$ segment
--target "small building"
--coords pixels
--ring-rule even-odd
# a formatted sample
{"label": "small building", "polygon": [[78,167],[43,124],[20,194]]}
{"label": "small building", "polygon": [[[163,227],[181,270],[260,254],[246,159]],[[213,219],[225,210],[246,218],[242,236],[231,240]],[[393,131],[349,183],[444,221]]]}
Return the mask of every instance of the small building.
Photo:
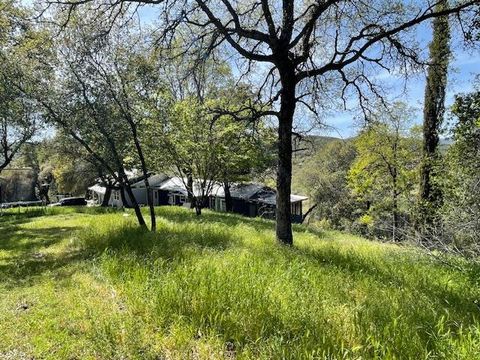
{"label": "small building", "polygon": [[[262,217],[271,219],[275,219],[276,207],[276,193],[275,189],[256,183],[240,183],[231,185],[230,190],[232,201],[232,212],[249,217]],[[179,177],[169,176],[162,174],[154,174],[149,177],[149,184],[152,191],[154,206],[160,206],[165,205],[184,206],[188,206],[188,193],[185,185],[187,181]],[[213,210],[220,212],[226,212],[225,190],[222,184],[214,183],[208,195],[208,207]],[[136,200],[139,205],[143,206],[147,205],[147,193],[143,177],[139,179],[132,181],[131,188]],[[291,195],[292,217],[292,221],[301,223],[303,214],[302,209],[302,203],[309,198],[298,195]],[[131,207],[131,202],[127,194],[125,196],[127,204],[123,204],[120,189],[117,188],[112,191],[109,206],[118,207]],[[97,200],[98,205],[102,203],[106,192],[105,186],[99,184],[95,184],[89,188],[92,198]],[[195,196],[199,196],[202,193],[197,181],[193,181],[193,191]]]}
{"label": "small building", "polygon": [[[242,183],[238,184],[233,184],[230,189],[230,193],[232,198],[232,212],[244,215],[250,217],[260,217],[274,219],[276,210],[276,190],[262,184],[252,183]],[[291,195],[292,217],[292,221],[301,223],[303,214],[302,211],[302,202],[308,199],[307,197],[298,195]],[[226,211],[225,193],[222,186],[214,195],[210,197],[210,207],[217,211]]]}

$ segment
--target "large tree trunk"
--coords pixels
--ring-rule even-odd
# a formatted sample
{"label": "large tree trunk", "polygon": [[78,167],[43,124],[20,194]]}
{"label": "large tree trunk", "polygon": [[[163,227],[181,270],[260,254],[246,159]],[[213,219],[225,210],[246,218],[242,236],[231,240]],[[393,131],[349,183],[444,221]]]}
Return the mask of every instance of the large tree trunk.
{"label": "large tree trunk", "polygon": [[129,182],[128,178],[122,169],[119,173],[121,176],[122,184],[120,184],[120,191],[124,207],[127,203],[125,197],[125,192],[127,193],[130,199],[133,208],[137,218],[139,225],[144,228],[148,228],[145,221],[138,203],[134,195]]}
{"label": "large tree trunk", "polygon": [[196,199],[193,192],[193,176],[189,173],[187,176],[187,182],[186,186],[187,190],[187,200],[189,204],[190,202],[190,209],[192,209],[196,208]]}
{"label": "large tree trunk", "polygon": [[224,180],[224,187],[225,201],[226,211],[228,212],[232,212],[233,210],[233,201],[230,190],[230,182],[229,184],[228,180]]}
{"label": "large tree trunk", "polygon": [[[438,155],[439,133],[443,118],[445,97],[450,51],[449,47],[450,35],[448,17],[441,17],[435,19],[433,23],[433,30],[434,34],[430,47],[430,60],[431,64],[428,69],[427,79],[425,91],[423,132],[423,158],[421,167],[420,186],[420,211],[421,225],[425,225],[429,228],[434,223],[436,210],[441,205],[442,197],[441,191],[438,186],[434,184],[435,172],[435,165]],[[443,0],[438,3],[437,7],[441,10],[448,7],[448,0]]]}
{"label": "large tree trunk", "polygon": [[276,238],[282,244],[289,245],[293,244],[291,209],[290,197],[291,193],[292,163],[292,132],[293,120],[296,104],[295,92],[296,82],[295,78],[294,67],[289,64],[278,64],[282,85],[281,100],[278,131],[278,155],[277,178],[276,211]]}
{"label": "large tree trunk", "polygon": [[107,185],[106,188],[105,194],[102,202],[101,207],[108,207],[110,198],[111,198],[112,188],[111,186]]}

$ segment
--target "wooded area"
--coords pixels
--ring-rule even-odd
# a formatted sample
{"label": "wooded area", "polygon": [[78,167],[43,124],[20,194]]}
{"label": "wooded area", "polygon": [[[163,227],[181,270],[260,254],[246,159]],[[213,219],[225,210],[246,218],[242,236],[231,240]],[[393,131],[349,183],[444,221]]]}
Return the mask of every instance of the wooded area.
{"label": "wooded area", "polygon": [[480,0],[21,0],[0,0],[0,359],[93,359],[97,360],[224,359],[480,359]]}
{"label": "wooded area", "polygon": [[[47,200],[55,186],[75,194],[97,178],[111,188],[113,183],[120,185],[122,197],[130,199],[140,226],[148,227],[131,189],[127,173],[134,168],[142,172],[147,190],[151,172],[169,172],[184,179],[192,206],[199,216],[213,184],[222,183],[227,190],[234,181],[263,179],[276,172],[276,232],[279,243],[293,245],[291,204],[292,182],[292,156],[296,153],[295,140],[309,138],[302,132],[307,118],[319,127],[327,113],[353,102],[364,117],[364,127],[353,140],[328,145],[309,161],[309,168],[303,171],[303,184],[316,206],[309,215],[311,221],[377,238],[413,241],[430,246],[475,248],[478,244],[478,227],[478,92],[457,95],[453,108],[445,110],[445,98],[452,33],[471,49],[478,45],[478,1],[449,2],[444,0],[432,3],[323,1],[310,3],[254,1],[161,1],[81,0],[48,1],[31,8],[5,0],[1,2],[2,29],[1,116],[2,153],[0,171],[11,163],[35,169],[37,196]],[[413,127],[415,112],[405,104],[392,101],[375,76],[379,70],[393,70],[407,77],[423,68],[427,71],[422,132]],[[417,26],[431,21],[433,32],[428,59],[415,39]],[[438,147],[446,113],[453,123],[444,135],[454,140],[444,151]],[[150,231],[156,230],[152,191],[148,190]],[[144,23],[139,17],[145,7],[156,14],[155,22]],[[201,194],[193,194],[193,179],[199,180]]]}

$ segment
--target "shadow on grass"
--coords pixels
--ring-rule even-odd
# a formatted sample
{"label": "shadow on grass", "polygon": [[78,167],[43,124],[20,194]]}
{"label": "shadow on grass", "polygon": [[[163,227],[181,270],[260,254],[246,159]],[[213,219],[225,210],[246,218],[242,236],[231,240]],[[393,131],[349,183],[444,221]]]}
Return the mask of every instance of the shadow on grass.
{"label": "shadow on grass", "polygon": [[[210,210],[204,210],[200,216],[197,216],[194,211],[190,211],[184,208],[177,208],[169,206],[156,207],[156,214],[170,221],[180,223],[194,223],[198,224],[207,223],[221,223],[223,226],[230,227],[241,225],[246,225],[260,231],[275,231],[275,221],[261,218],[259,217],[249,217],[231,213],[217,212]],[[310,228],[301,224],[293,224],[293,230],[296,232],[306,232],[322,238],[325,237],[325,232],[318,229]]]}
{"label": "shadow on grass", "polygon": [[79,230],[79,227],[64,227],[58,226],[45,229],[26,229],[15,226],[10,226],[2,231],[2,236],[0,240],[0,250],[4,251],[3,261],[0,264],[0,283],[9,288],[31,285],[47,271],[53,276],[68,276],[64,270],[71,264],[85,258],[84,254],[74,251],[60,254],[60,255],[45,253],[42,251],[63,241],[67,235]]}
{"label": "shadow on grass", "polygon": [[[73,266],[93,256],[100,255],[107,250],[113,254],[131,254],[140,257],[140,265],[153,265],[158,258],[173,262],[192,256],[204,256],[204,251],[222,251],[238,247],[244,235],[236,234],[232,227],[243,224],[259,230],[273,230],[274,223],[266,220],[247,218],[222,213],[206,212],[200,217],[189,211],[158,208],[158,215],[169,221],[160,223],[157,234],[140,229],[134,222],[124,222],[121,217],[114,217],[111,224],[105,224],[102,217],[96,218],[97,226],[85,226],[75,234],[80,246],[58,256],[35,257],[31,253],[65,240],[65,233],[73,228],[23,229],[12,225],[0,240],[0,249],[5,250],[14,256],[5,264],[0,263],[0,283],[5,281],[6,287],[15,287],[33,283],[40,275],[47,274],[55,279],[68,277],[79,268]],[[357,321],[359,342],[363,345],[370,345],[367,336],[377,336],[379,341],[386,343],[395,338],[391,333],[374,333],[378,329],[392,326],[392,317],[402,315],[401,321],[412,336],[419,334],[422,348],[435,350],[437,338],[434,328],[444,308],[451,313],[450,319],[463,321],[467,325],[472,324],[477,316],[471,293],[462,294],[435,280],[433,270],[417,279],[407,276],[410,267],[427,266],[421,262],[416,264],[415,259],[389,257],[386,252],[381,258],[370,257],[356,251],[346,252],[332,245],[318,248],[277,248],[273,245],[257,248],[254,255],[261,261],[278,257],[278,263],[289,264],[296,259],[316,266],[338,269],[347,280],[353,280],[353,287],[357,290],[357,283],[367,278],[374,286],[358,287],[359,291],[369,291],[365,318]],[[272,339],[282,338],[281,343],[293,348],[307,338],[306,347],[313,351],[318,346],[318,342],[323,336],[324,348],[335,350],[343,339],[342,328],[328,321],[328,314],[317,317],[326,322],[318,323],[316,314],[309,314],[287,321],[260,301],[273,301],[262,293],[268,293],[266,287],[258,291],[258,284],[264,284],[256,279],[251,283],[244,282],[244,293],[233,299],[226,296],[227,304],[205,301],[193,308],[188,297],[183,308],[176,306],[182,302],[174,294],[171,313],[178,313],[191,321],[196,328],[211,329],[226,340],[231,336],[241,344],[251,343],[261,338],[266,339],[265,346]],[[402,303],[401,295],[392,291],[395,300],[399,302],[400,310],[389,305],[389,299],[376,299],[374,290],[384,288],[405,288],[410,295],[427,296],[434,307],[433,311],[421,307],[421,303]],[[325,299],[351,307],[356,306],[351,299],[341,299],[342,292],[335,295],[325,294]],[[237,309],[246,318],[250,317],[246,327],[227,316],[231,309]],[[247,303],[256,310],[240,308],[237,302],[242,296],[246,298],[258,296],[259,302]],[[366,358],[381,357],[372,350],[365,350]],[[395,350],[395,342],[387,346],[395,354],[402,355],[401,349]],[[124,258],[119,258],[119,268],[129,270]],[[231,279],[224,286],[233,290],[238,283]],[[409,337],[404,335],[400,343],[408,349]],[[192,293],[196,294],[197,288],[190,284]],[[226,280],[212,277],[214,282],[221,282]],[[281,279],[288,288],[288,279]],[[148,295],[156,289],[148,288]],[[323,301],[322,297],[316,298],[312,300]],[[19,223],[26,220],[18,217]],[[414,355],[420,354],[420,347]],[[301,287],[296,280],[296,286]]]}
{"label": "shadow on grass", "polygon": [[[465,285],[475,290],[467,294],[460,292],[457,286],[450,286],[446,283],[443,283],[438,279],[445,275],[445,270],[454,272],[458,270],[447,269],[440,264],[436,264],[421,255],[416,259],[414,253],[385,255],[380,259],[366,257],[353,251],[347,252],[341,252],[333,247],[328,246],[320,249],[292,249],[293,256],[300,256],[321,266],[332,267],[339,270],[355,279],[369,279],[384,287],[389,287],[397,289],[406,289],[411,292],[416,292],[428,297],[437,309],[446,309],[456,314],[456,317],[468,323],[480,320],[480,309],[476,304],[480,291],[476,283],[466,274],[465,278],[469,283]],[[433,272],[434,268],[438,270],[438,274]],[[413,268],[416,275],[411,274]],[[418,317],[422,317],[419,312]]]}
{"label": "shadow on grass", "polygon": [[69,277],[70,273],[69,267],[87,258],[88,254],[76,249],[64,250],[60,253],[51,253],[44,251],[62,242],[79,232],[84,227],[61,226],[61,218],[56,226],[50,226],[46,228],[24,227],[22,225],[44,216],[65,215],[70,215],[82,213],[89,214],[99,214],[117,212],[113,209],[103,208],[73,207],[34,207],[30,208],[20,208],[3,211],[0,217],[0,250],[3,254],[0,259],[0,284],[8,288],[32,285],[46,273],[55,278]]}
{"label": "shadow on grass", "polygon": [[15,224],[18,225],[27,222],[33,218],[45,216],[76,214],[89,214],[93,215],[97,214],[116,213],[120,210],[109,207],[97,207],[75,206],[70,207],[32,207],[8,209],[0,212],[0,226]]}
{"label": "shadow on grass", "polygon": [[135,225],[123,224],[104,233],[98,233],[86,231],[79,235],[78,243],[85,252],[91,255],[95,255],[103,253],[107,249],[111,251],[124,251],[142,256],[147,256],[153,259],[159,257],[170,260],[176,260],[183,257],[184,253],[190,250],[211,250],[220,251],[225,250],[239,243],[241,239],[233,234],[228,228],[212,227],[189,222],[188,224],[170,226],[159,223],[159,227],[156,233],[150,232]]}

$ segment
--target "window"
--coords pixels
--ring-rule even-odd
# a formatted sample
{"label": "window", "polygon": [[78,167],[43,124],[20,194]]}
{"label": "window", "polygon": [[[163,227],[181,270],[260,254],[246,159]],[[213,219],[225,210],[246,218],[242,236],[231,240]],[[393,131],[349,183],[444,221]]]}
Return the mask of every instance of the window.
{"label": "window", "polygon": [[169,194],[168,199],[168,201],[169,205],[173,205],[182,204],[186,203],[187,198],[185,197],[187,196],[176,194]]}
{"label": "window", "polygon": [[291,211],[292,215],[302,215],[302,204],[301,202],[297,202],[292,204],[291,205]]}
{"label": "window", "polygon": [[113,199],[117,201],[120,200],[120,192],[118,191],[114,191],[113,194]]}
{"label": "window", "polygon": [[220,199],[220,211],[225,212],[226,212],[226,203],[225,199]]}

